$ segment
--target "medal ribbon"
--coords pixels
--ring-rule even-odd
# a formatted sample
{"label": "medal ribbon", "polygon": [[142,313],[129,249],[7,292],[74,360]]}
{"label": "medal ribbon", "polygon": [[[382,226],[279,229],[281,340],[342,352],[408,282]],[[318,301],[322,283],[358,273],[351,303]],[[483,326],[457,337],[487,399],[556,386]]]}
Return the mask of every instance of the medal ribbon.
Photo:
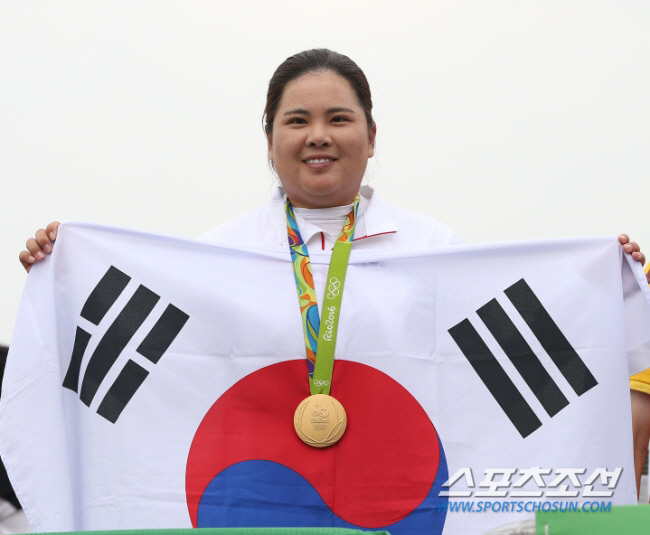
{"label": "medal ribbon", "polygon": [[353,207],[334,245],[328,271],[323,307],[324,319],[322,323],[319,315],[311,265],[306,245],[302,239],[296,222],[293,207],[287,198],[285,205],[287,220],[288,240],[290,249],[304,332],[310,390],[311,394],[329,394],[331,383],[339,317],[345,278],[352,244],[359,202],[359,194],[354,201]]}

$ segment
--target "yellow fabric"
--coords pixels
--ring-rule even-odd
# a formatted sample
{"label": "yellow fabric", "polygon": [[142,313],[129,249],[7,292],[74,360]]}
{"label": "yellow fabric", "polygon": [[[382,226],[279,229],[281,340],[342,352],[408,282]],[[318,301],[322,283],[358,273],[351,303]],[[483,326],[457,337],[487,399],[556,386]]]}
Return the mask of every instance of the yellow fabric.
{"label": "yellow fabric", "polygon": [[[640,391],[645,393],[650,394],[650,368],[643,371],[630,377],[630,389]],[[650,269],[650,261],[644,268],[646,274]]]}
{"label": "yellow fabric", "polygon": [[650,394],[650,368],[643,371],[630,377],[630,389],[640,391],[645,393]]}

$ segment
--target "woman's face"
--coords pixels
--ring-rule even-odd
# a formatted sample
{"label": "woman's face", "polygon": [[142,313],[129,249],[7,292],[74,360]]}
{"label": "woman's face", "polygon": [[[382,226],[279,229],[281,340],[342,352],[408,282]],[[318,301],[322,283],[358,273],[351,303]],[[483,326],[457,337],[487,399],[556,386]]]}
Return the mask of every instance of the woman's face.
{"label": "woman's face", "polygon": [[349,204],[354,201],[366,168],[368,158],[373,156],[374,150],[375,126],[369,129],[364,111],[358,102],[355,93],[346,79],[330,71],[304,74],[286,85],[274,119],[272,132],[268,139],[269,154],[281,183],[291,202],[295,207],[319,208]]}

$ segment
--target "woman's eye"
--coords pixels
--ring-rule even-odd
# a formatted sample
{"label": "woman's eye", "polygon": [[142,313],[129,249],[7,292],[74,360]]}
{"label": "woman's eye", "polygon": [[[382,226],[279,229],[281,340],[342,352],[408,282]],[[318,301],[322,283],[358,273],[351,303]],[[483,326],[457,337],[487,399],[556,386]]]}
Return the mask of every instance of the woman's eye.
{"label": "woman's eye", "polygon": [[344,116],[336,116],[332,118],[332,122],[344,122],[348,121],[348,118]]}
{"label": "woman's eye", "polygon": [[305,124],[306,122],[303,118],[299,117],[294,117],[288,121],[288,124]]}

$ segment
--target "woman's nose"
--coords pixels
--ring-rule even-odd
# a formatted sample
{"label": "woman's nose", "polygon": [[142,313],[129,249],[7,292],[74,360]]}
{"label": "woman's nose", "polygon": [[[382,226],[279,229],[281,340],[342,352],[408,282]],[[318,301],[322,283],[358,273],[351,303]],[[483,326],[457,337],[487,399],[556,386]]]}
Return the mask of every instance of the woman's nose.
{"label": "woman's nose", "polygon": [[327,129],[324,125],[318,124],[313,124],[310,130],[306,141],[309,146],[314,147],[320,147],[327,146],[331,144],[331,138]]}

